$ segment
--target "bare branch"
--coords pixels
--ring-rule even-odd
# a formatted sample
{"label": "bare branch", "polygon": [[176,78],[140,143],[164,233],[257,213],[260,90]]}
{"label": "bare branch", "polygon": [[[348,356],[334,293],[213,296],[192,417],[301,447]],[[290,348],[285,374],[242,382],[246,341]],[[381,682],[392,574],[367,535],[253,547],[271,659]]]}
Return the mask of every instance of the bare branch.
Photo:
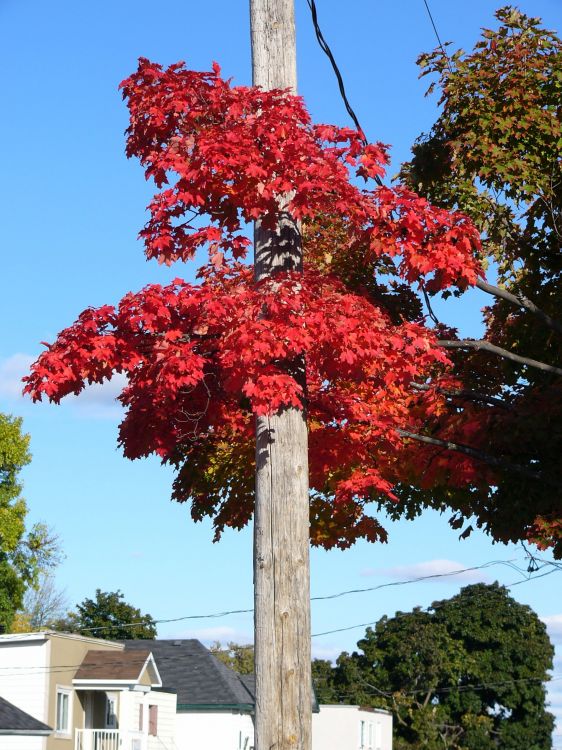
{"label": "bare branch", "polygon": [[[437,387],[436,390],[444,395],[452,397],[464,398],[468,400],[485,402],[506,409],[511,409],[510,405],[502,399],[489,395],[483,392],[463,389],[447,388]],[[413,382],[409,384],[414,390],[421,391],[429,391],[431,386],[424,384],[420,384]]]}
{"label": "bare branch", "polygon": [[526,297],[522,295],[515,295],[499,287],[490,284],[482,280],[476,281],[476,287],[485,292],[491,295],[505,300],[517,306],[525,309],[532,313],[542,320],[547,326],[562,335],[562,323],[552,318]]}
{"label": "bare branch", "polygon": [[518,355],[484,340],[479,340],[465,339],[463,340],[439,340],[440,345],[446,348],[452,349],[456,348],[461,349],[473,349],[487,351],[509,360],[553,374],[562,375],[562,369],[536,360]]}
{"label": "bare branch", "polygon": [[440,322],[435,313],[432,307],[430,299],[424,285],[421,285],[421,289],[422,291],[429,316],[436,326],[440,326]]}
{"label": "bare branch", "polygon": [[497,468],[508,469],[533,479],[542,480],[542,475],[529,469],[528,467],[513,463],[466,445],[446,440],[423,435],[400,429],[396,430],[400,436],[430,445],[441,447],[454,452],[459,452]]}

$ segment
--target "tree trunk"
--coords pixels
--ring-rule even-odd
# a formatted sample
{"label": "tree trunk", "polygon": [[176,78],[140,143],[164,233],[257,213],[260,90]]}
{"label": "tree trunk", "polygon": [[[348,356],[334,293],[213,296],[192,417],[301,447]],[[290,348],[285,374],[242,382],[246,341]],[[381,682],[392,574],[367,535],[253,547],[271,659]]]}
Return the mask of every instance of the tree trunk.
{"label": "tree trunk", "polygon": [[[256,483],[254,537],[255,662],[256,683],[255,750],[311,750],[311,684],[310,639],[308,455],[307,418],[302,410],[289,408],[269,417],[258,417],[256,421]],[[250,0],[252,44],[253,82],[264,89],[289,88],[296,92],[296,53],[293,0]],[[271,275],[278,269],[303,271],[300,226],[282,209],[287,197],[280,199],[280,217],[275,231],[264,230],[257,221],[255,229],[255,276],[258,281]],[[286,366],[304,383],[304,362],[292,362]]]}

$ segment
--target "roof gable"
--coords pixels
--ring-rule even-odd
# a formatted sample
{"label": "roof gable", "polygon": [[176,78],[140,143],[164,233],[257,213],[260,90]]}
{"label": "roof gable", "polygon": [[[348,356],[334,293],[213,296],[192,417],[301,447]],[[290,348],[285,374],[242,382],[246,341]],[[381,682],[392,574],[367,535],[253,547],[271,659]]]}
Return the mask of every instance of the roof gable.
{"label": "roof gable", "polygon": [[91,650],[87,652],[73,680],[74,684],[78,685],[102,683],[107,684],[143,684],[161,688],[162,684],[159,673],[150,650],[143,644],[145,648],[134,651],[113,651]]}
{"label": "roof gable", "polygon": [[[177,694],[178,711],[195,710],[201,708],[231,709],[249,711],[253,708],[254,700],[240,679],[239,675],[221,662],[201,643],[197,639],[151,640],[150,645],[160,672],[164,689],[173,689]],[[124,640],[125,652],[140,650],[147,645],[139,640]]]}

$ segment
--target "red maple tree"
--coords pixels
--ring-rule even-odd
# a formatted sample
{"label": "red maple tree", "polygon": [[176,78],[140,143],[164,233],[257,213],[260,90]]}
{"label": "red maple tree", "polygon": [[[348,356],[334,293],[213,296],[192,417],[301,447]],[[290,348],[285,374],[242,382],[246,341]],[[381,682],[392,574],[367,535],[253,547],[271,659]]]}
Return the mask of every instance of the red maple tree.
{"label": "red maple tree", "polygon": [[[347,547],[359,538],[385,540],[385,530],[367,510],[368,502],[399,508],[396,490],[402,483],[429,489],[438,477],[455,487],[493,479],[492,468],[478,459],[477,450],[439,450],[426,438],[439,428],[438,441],[463,439],[477,445],[481,424],[450,411],[446,394],[463,386],[452,374],[449,357],[437,339],[440,332],[426,325],[416,290],[466,289],[481,276],[478,233],[465,215],[436,208],[406,188],[377,185],[388,159],[385,145],[365,143],[361,131],[312,123],[301,98],[284,91],[231,86],[215,64],[211,72],[193,72],[180,63],[166,68],[142,58],[137,71],[121,84],[131,114],[126,154],[138,157],[159,190],[149,206],[150,219],[141,233],[148,257],[167,264],[191,260],[200,248],[208,248],[209,261],[198,270],[199,283],[193,285],[177,279],[168,286],[152,285],[124,297],[118,305],[88,309],[39,356],[24,387],[35,401],[44,396],[53,401],[124,372],[128,381],[119,398],[126,410],[118,438],[128,459],[155,453],[178,469],[172,496],[192,503],[192,517],[212,516],[218,537],[225,526],[240,528],[250,519],[253,507],[254,415],[273,413],[291,404],[306,409],[310,435],[311,538],[315,545]],[[288,196],[287,211],[303,224],[305,272],[278,271],[273,278],[257,281],[244,260],[249,244],[244,224],[258,219],[272,227],[278,218],[280,195]],[[305,360],[305,381],[291,365]]]}

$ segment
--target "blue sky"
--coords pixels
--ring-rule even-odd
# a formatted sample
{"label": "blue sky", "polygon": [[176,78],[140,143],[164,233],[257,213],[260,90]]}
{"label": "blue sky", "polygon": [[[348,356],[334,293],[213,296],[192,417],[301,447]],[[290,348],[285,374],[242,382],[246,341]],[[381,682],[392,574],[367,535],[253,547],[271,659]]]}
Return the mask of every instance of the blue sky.
{"label": "blue sky", "polygon": [[[154,460],[127,462],[115,446],[119,411],[114,402],[116,387],[96,388],[60,407],[28,404],[19,397],[19,378],[40,351],[40,341],[50,341],[87,306],[116,302],[127,291],[180,275],[193,280],[193,267],[165,269],[145,261],[137,235],[145,220],[145,207],[152,193],[137,162],[125,160],[123,135],[128,115],[116,86],[134,69],[139,55],[167,64],[184,58],[193,68],[208,68],[213,59],[238,83],[250,83],[250,55],[247,1],[149,3],[145,0],[83,2],[23,0],[0,0],[3,113],[0,123],[2,170],[0,206],[2,241],[0,368],[0,410],[21,415],[32,438],[33,463],[23,473],[31,520],[45,520],[60,533],[66,557],[56,577],[73,605],[97,589],[122,590],[128,600],[158,619],[252,607],[251,531],[227,533],[221,544],[212,544],[209,524],[193,525],[186,508],[169,502],[171,472]],[[407,157],[410,144],[435,118],[436,100],[423,98],[427,82],[418,80],[415,58],[436,45],[423,0],[384,2],[355,0],[344,7],[334,0],[317,0],[321,25],[343,72],[350,99],[369,138],[392,144],[393,170]],[[389,545],[358,544],[352,551],[312,552],[312,593],[319,595],[500,560],[523,562],[522,550],[493,544],[480,532],[461,543],[444,518],[430,512],[417,521],[391,524]],[[455,594],[462,584],[479,578],[474,573],[429,583],[419,583],[313,604],[313,633],[376,620],[381,616]],[[299,87],[316,121],[350,124],[329,65],[315,41],[305,0],[297,0]],[[479,0],[462,4],[433,0],[431,4],[442,38],[470,50],[482,26],[491,25],[498,2]],[[559,578],[556,574],[515,586],[512,594],[548,619],[552,637],[562,643],[562,609]],[[207,640],[251,638],[251,616],[230,617],[162,625],[160,636],[195,635]],[[442,315],[471,336],[479,333],[479,309],[487,302],[478,292],[444,308]],[[354,647],[362,628],[313,639],[316,654],[330,657]],[[562,25],[561,0],[526,0],[518,6],[558,31]],[[521,577],[503,564],[481,572],[480,578],[510,583]],[[553,683],[553,697],[562,718],[562,689]],[[561,656],[555,671],[562,675]]]}

